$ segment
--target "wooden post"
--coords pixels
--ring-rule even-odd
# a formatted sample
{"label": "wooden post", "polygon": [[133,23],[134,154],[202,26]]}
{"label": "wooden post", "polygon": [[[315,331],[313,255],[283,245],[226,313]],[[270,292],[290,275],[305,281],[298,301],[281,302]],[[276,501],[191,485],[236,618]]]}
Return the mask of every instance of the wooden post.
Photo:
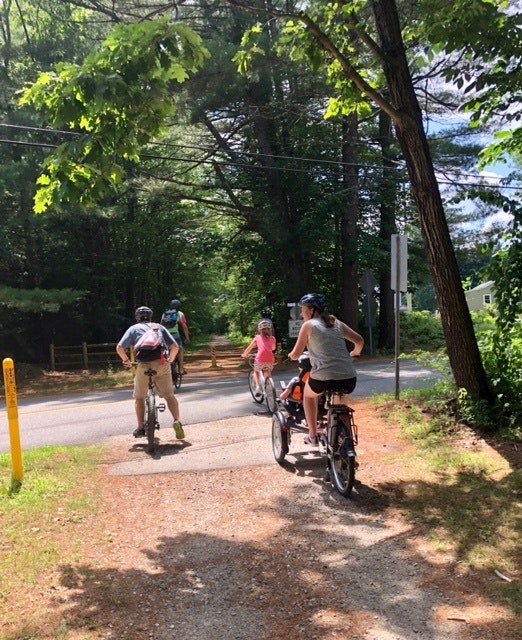
{"label": "wooden post", "polygon": [[88,356],[87,343],[83,341],[82,346],[83,360],[84,370],[88,370],[89,369],[88,362]]}
{"label": "wooden post", "polygon": [[55,356],[54,345],[52,342],[50,345],[50,367],[51,371],[55,371]]}

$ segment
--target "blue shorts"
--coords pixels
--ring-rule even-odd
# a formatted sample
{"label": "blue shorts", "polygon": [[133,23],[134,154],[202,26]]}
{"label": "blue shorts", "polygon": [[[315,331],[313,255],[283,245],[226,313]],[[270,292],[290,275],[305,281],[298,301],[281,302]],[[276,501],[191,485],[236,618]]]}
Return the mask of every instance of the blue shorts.
{"label": "blue shorts", "polygon": [[174,339],[178,345],[181,350],[183,347],[183,340],[181,336],[182,335],[176,334],[178,335],[171,334]]}
{"label": "blue shorts", "polygon": [[357,379],[356,377],[347,379],[337,380],[317,380],[310,377],[307,382],[314,393],[321,394],[327,390],[331,390],[340,393],[348,394],[352,393],[355,388]]}

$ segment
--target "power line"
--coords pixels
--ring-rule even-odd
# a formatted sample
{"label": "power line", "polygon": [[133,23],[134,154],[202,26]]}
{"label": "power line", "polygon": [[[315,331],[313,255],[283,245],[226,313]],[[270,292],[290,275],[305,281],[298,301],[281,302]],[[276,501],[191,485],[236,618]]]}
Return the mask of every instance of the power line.
{"label": "power line", "polygon": [[[276,171],[288,173],[310,173],[310,168],[305,168],[259,165],[255,165],[229,160],[203,159],[172,156],[165,156],[153,154],[140,154],[143,159],[188,163],[196,165],[205,164],[242,168],[259,171]],[[294,162],[305,162],[320,165],[331,165],[335,167],[345,167],[349,166],[376,171],[382,170],[382,165],[373,165],[304,157],[283,156],[240,151],[231,151],[238,155],[245,155],[254,159],[259,158],[270,158],[276,160],[286,160]],[[461,182],[457,180],[438,180],[439,184],[450,185],[457,187],[477,187],[497,189],[520,190],[519,186],[496,184],[489,184],[484,182],[485,178],[470,173],[458,175],[460,179],[468,177],[474,179],[481,178],[474,184],[467,182]],[[82,134],[75,132],[0,123],[0,127],[11,128],[39,132],[73,136],[77,137]],[[51,149],[57,149],[59,144],[0,139],[0,144]],[[155,142],[151,145],[163,147],[171,147],[183,149],[191,149],[208,153],[215,153],[215,150],[195,145],[182,145],[177,143]],[[398,167],[389,167],[389,169],[406,173],[406,167],[397,163]],[[503,178],[491,176],[486,180],[503,180]]]}

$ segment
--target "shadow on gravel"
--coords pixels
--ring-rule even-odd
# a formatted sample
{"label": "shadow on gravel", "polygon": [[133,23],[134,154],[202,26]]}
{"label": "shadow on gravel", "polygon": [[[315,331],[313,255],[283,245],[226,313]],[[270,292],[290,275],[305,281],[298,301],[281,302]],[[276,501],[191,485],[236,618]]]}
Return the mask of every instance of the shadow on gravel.
{"label": "shadow on gravel", "polygon": [[[478,594],[459,575],[458,565],[444,564],[418,552],[414,543],[417,532],[413,525],[393,523],[382,513],[374,513],[381,497],[367,487],[358,485],[355,500],[345,500],[321,480],[323,459],[313,463],[314,482],[306,483],[296,474],[274,474],[273,469],[233,469],[213,474],[188,474],[182,484],[166,477],[138,479],[150,493],[150,501],[139,503],[129,498],[133,481],[121,481],[111,487],[111,505],[125,502],[125,519],[111,531],[103,531],[99,546],[93,545],[81,562],[58,565],[45,619],[20,618],[19,629],[2,639],[66,637],[123,640],[282,640],[460,640],[467,637],[477,640],[514,638],[512,621],[500,619],[492,607],[481,624],[469,624]],[[461,487],[448,488],[462,501],[471,479],[464,478]],[[437,487],[421,486],[427,504]]]}
{"label": "shadow on gravel", "polygon": [[153,459],[160,459],[163,457],[175,455],[192,446],[191,442],[185,441],[181,441],[173,443],[171,442],[167,442],[163,443],[156,441],[155,449],[154,453],[147,453],[147,443],[145,439],[142,439],[132,445],[129,449],[129,453],[145,453]]}
{"label": "shadow on gravel", "polygon": [[[411,544],[412,528],[391,529],[383,517],[366,513],[325,486],[318,498],[316,485],[302,484],[282,486],[280,494],[268,497],[253,483],[245,485],[242,474],[231,469],[226,482],[221,478],[210,487],[215,504],[220,506],[221,517],[230,519],[222,533],[223,520],[216,520],[212,509],[197,507],[178,522],[177,513],[161,513],[142,505],[143,530],[150,530],[149,539],[136,539],[133,531],[122,531],[100,550],[99,560],[80,564],[66,564],[59,567],[59,583],[54,596],[55,610],[49,609],[46,620],[24,622],[24,637],[39,637],[41,625],[69,631],[76,638],[106,637],[121,640],[173,640],[299,640],[359,640],[371,638],[381,640],[461,640],[467,636],[479,640],[493,637],[497,625],[491,618],[480,627],[466,624],[466,608],[476,605],[476,595],[452,582],[445,590],[430,581],[440,567],[415,552]],[[120,547],[132,539],[137,550],[134,566],[120,567]],[[160,499],[163,503],[176,485],[169,485]],[[461,612],[459,617],[448,617],[448,607]],[[157,534],[164,528],[177,532],[172,535]],[[21,637],[17,634],[3,638],[9,640]],[[502,632],[494,637],[507,638]]]}
{"label": "shadow on gravel", "polygon": [[312,450],[305,453],[292,452],[292,457],[295,462],[285,458],[279,466],[289,473],[302,477],[308,476],[314,478],[313,483],[321,489],[329,506],[337,501],[342,505],[349,503],[364,505],[367,510],[374,510],[378,511],[384,509],[390,505],[390,500],[389,496],[366,485],[356,478],[355,484],[350,497],[346,498],[338,494],[331,481],[325,479],[327,458],[316,451]]}

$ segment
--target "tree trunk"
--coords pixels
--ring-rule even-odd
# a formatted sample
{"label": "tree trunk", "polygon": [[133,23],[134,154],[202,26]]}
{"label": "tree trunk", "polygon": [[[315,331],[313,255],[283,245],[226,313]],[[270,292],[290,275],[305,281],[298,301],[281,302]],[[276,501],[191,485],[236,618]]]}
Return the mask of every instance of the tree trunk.
{"label": "tree trunk", "polygon": [[[379,139],[383,161],[383,176],[381,192],[379,237],[383,254],[390,257],[390,249],[391,235],[396,233],[395,204],[397,191],[395,165],[396,157],[392,150],[393,137],[392,132],[392,123],[388,114],[381,110],[379,114]],[[379,331],[378,348],[383,349],[392,349],[395,345],[395,322],[394,295],[391,288],[391,262],[389,258],[381,267],[379,274]]]}
{"label": "tree trunk", "polygon": [[351,328],[358,330],[358,296],[359,280],[357,270],[357,225],[359,213],[358,157],[357,143],[358,139],[358,118],[355,114],[343,119],[342,129],[343,133],[342,140],[343,179],[344,189],[347,196],[341,222],[341,271],[342,309],[343,319]]}
{"label": "tree trunk", "polygon": [[395,0],[374,0],[373,8],[382,49],[384,71],[387,81],[391,103],[398,115],[393,119],[397,137],[405,158],[413,193],[418,209],[421,229],[439,306],[450,363],[457,386],[466,389],[473,398],[491,401],[492,397],[482,363],[469,310],[466,301],[432,162],[422,121],[422,116],[414,90],[404,49]]}

